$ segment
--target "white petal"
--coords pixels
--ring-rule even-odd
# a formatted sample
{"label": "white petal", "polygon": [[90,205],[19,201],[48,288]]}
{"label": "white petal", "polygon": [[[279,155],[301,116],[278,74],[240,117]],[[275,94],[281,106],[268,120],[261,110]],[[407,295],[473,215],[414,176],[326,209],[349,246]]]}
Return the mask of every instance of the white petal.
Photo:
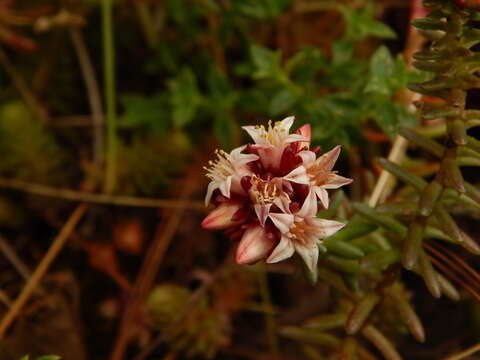
{"label": "white petal", "polygon": [[215,181],[211,181],[208,186],[206,195],[205,200],[205,206],[208,206],[210,202],[213,191],[218,188],[218,183]]}
{"label": "white petal", "polygon": [[353,179],[351,179],[334,174],[330,174],[326,182],[322,185],[323,188],[328,189],[336,189],[344,185],[345,185],[349,184],[353,182]]}
{"label": "white petal", "polygon": [[319,238],[323,239],[330,236],[334,234],[345,226],[345,224],[343,223],[331,220],[324,219],[318,218],[313,218],[308,220],[312,221],[318,229],[318,234]]}
{"label": "white petal", "polygon": [[290,257],[294,254],[294,247],[292,243],[287,237],[283,236],[282,237],[279,243],[275,248],[267,260],[267,263],[275,263],[286,259]]}
{"label": "white petal", "polygon": [[295,242],[295,248],[296,252],[301,256],[307,267],[311,273],[314,279],[316,280],[317,274],[317,266],[319,254],[319,250],[316,243],[306,246],[300,243]]}
{"label": "white petal", "polygon": [[290,210],[289,206],[291,202],[288,196],[284,195],[283,195],[276,198],[273,203],[284,213],[290,214]]}
{"label": "white petal", "polygon": [[246,148],[246,145],[244,145],[233,149],[230,153],[229,155],[233,158],[238,158],[243,150]]}
{"label": "white petal", "polygon": [[326,209],[328,209],[329,205],[329,199],[328,192],[322,187],[318,186],[314,186],[314,190],[316,194],[321,202],[323,207]]}
{"label": "white petal", "polygon": [[236,257],[236,262],[239,264],[247,264],[255,262],[265,257],[269,254],[272,249],[274,245],[273,241],[268,239],[263,228],[260,226],[256,226],[246,230],[237,248]]}
{"label": "white petal", "polygon": [[275,213],[271,213],[270,212],[269,217],[277,228],[278,228],[281,233],[287,233],[289,230],[294,221],[294,216],[290,214]]}
{"label": "white petal", "polygon": [[263,144],[266,142],[265,141],[261,136],[262,132],[259,127],[255,126],[243,126],[242,129],[244,129],[250,136],[256,144]]}
{"label": "white petal", "polygon": [[254,207],[256,214],[259,220],[261,225],[264,226],[265,224],[265,222],[269,214],[272,204],[263,205],[259,204],[256,204]]}
{"label": "white petal", "polygon": [[222,195],[228,198],[230,198],[230,192],[232,180],[232,176],[230,175],[231,176],[227,176],[225,180],[220,183],[219,186],[218,186]]}
{"label": "white petal", "polygon": [[295,183],[302,184],[308,184],[310,183],[306,170],[307,169],[303,166],[299,166],[293,170],[288,174],[284,176],[284,179]]}
{"label": "white petal", "polygon": [[303,164],[306,168],[308,168],[314,163],[316,159],[316,155],[314,152],[310,151],[302,151],[297,154],[302,158]]}
{"label": "white petal", "polygon": [[312,217],[316,215],[317,211],[317,202],[315,193],[314,193],[311,188],[301,208],[295,215],[302,217]]}
{"label": "white petal", "polygon": [[294,122],[295,118],[294,116],[289,116],[291,117],[288,117],[275,124],[275,127],[278,128],[284,129],[286,134],[288,134],[289,131]]}

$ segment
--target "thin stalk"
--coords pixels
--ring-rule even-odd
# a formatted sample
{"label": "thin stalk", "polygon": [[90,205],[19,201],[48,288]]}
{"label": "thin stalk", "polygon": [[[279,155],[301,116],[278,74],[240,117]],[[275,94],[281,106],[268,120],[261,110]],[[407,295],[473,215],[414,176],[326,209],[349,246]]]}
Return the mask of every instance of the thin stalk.
{"label": "thin stalk", "polygon": [[268,284],[267,272],[264,264],[259,264],[257,273],[258,277],[260,294],[265,311],[265,321],[267,332],[268,339],[270,350],[272,354],[278,354],[278,343],[276,333],[276,325],[274,316],[271,311],[269,311],[272,307],[270,292]]}
{"label": "thin stalk", "polygon": [[477,344],[473,346],[460,353],[454,354],[444,359],[445,360],[461,360],[466,358],[474,354],[479,351],[480,351],[480,344]]}
{"label": "thin stalk", "polygon": [[92,116],[93,128],[93,155],[94,163],[98,166],[102,166],[105,151],[104,148],[104,118],[100,92],[96,76],[89,53],[82,34],[80,30],[76,28],[71,28],[70,33],[71,39],[75,49],[82,72],[86,88]]}
{"label": "thin stalk", "polygon": [[104,190],[107,193],[111,193],[115,190],[116,184],[117,162],[117,145],[116,122],[115,97],[115,79],[114,72],[115,68],[114,45],[114,38],[112,16],[112,0],[102,0],[102,20],[103,44],[104,66],[104,85],[106,110],[107,132],[106,167]]}
{"label": "thin stalk", "polygon": [[138,18],[143,31],[147,43],[151,50],[155,49],[157,42],[157,34],[154,27],[152,18],[148,4],[144,1],[135,1],[134,5],[136,9]]}
{"label": "thin stalk", "polygon": [[33,292],[39,284],[41,280],[48,270],[53,261],[62,249],[68,239],[75,228],[82,218],[88,208],[87,204],[83,203],[78,206],[70,216],[58,235],[54,240],[48,251],[39,264],[17,298],[15,300],[11,307],[0,322],[0,339],[4,338],[6,332],[23,307],[29,299]]}

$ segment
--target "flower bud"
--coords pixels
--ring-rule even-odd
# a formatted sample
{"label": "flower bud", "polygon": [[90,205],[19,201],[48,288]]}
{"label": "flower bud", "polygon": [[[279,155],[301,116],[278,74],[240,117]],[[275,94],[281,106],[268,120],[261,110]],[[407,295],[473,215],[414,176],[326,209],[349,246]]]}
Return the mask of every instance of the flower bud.
{"label": "flower bud", "polygon": [[[201,223],[202,227],[206,229],[217,230],[225,229],[232,226],[239,224],[244,220],[245,220],[245,216],[241,217],[237,216],[237,212],[241,209],[241,205],[237,202],[233,202],[229,201],[221,204],[208,215]],[[234,219],[234,215],[236,215]]]}
{"label": "flower bud", "polygon": [[258,225],[250,228],[246,230],[238,246],[236,254],[236,262],[239,264],[248,264],[253,263],[267,256],[273,249],[276,243],[272,235],[266,232],[264,228]]}

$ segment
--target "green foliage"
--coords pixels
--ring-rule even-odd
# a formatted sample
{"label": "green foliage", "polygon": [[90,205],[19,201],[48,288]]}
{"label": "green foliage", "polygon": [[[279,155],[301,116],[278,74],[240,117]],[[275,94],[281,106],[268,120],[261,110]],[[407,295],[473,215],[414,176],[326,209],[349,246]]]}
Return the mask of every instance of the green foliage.
{"label": "green foliage", "polygon": [[157,94],[149,97],[131,94],[133,95],[124,95],[120,98],[124,108],[124,112],[120,122],[121,126],[127,128],[144,128],[147,130],[151,130],[160,135],[164,135],[170,122],[164,107],[168,106],[168,101],[163,94]]}
{"label": "green foliage", "polygon": [[[54,355],[45,355],[35,358],[35,360],[60,360],[61,358],[61,357]],[[29,355],[25,355],[19,360],[28,360],[30,359]]]}

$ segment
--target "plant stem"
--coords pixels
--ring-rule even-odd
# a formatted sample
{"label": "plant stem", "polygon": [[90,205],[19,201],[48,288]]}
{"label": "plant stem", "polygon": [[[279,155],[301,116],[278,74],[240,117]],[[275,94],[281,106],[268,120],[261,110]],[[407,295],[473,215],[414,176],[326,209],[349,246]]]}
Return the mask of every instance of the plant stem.
{"label": "plant stem", "polygon": [[271,298],[268,283],[267,273],[265,264],[258,264],[258,273],[259,288],[261,297],[265,312],[265,322],[267,330],[267,335],[271,353],[275,355],[278,354],[278,343],[276,333],[276,325],[274,316],[271,311],[272,307]]}
{"label": "plant stem", "polygon": [[106,167],[104,191],[111,194],[115,189],[116,185],[116,178],[117,166],[116,162],[117,158],[116,114],[115,107],[115,80],[114,71],[115,67],[114,48],[114,40],[112,16],[112,0],[102,0],[102,20],[104,59],[104,82],[106,111],[107,131]]}

